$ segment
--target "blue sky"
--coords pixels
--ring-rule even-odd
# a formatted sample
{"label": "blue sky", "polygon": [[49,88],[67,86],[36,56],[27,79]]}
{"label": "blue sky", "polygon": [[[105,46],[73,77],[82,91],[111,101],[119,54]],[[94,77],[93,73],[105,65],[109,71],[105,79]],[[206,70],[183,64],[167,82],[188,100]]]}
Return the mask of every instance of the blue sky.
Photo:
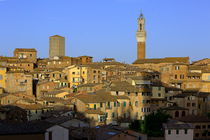
{"label": "blue sky", "polygon": [[48,37],[57,34],[66,37],[66,56],[72,56],[89,55],[94,57],[94,61],[99,61],[105,57],[113,57],[122,62],[132,63],[136,58],[136,40],[135,36],[137,28],[137,19],[142,9],[146,19],[147,41],[147,58],[156,58],[174,56],[190,56],[192,61],[209,57],[210,47],[210,0],[0,0],[0,55],[12,56],[14,48],[37,48],[39,57],[48,57],[48,52],[49,44]]}

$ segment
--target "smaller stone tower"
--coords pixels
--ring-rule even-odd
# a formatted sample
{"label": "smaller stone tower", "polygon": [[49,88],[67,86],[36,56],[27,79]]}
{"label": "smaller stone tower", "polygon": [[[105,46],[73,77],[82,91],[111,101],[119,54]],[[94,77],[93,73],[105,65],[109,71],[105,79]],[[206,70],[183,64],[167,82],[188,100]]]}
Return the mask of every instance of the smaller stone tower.
{"label": "smaller stone tower", "polygon": [[53,35],[55,36],[50,36],[49,41],[49,58],[51,58],[51,59],[55,57],[60,57],[65,56],[65,38],[61,36],[57,35]]}

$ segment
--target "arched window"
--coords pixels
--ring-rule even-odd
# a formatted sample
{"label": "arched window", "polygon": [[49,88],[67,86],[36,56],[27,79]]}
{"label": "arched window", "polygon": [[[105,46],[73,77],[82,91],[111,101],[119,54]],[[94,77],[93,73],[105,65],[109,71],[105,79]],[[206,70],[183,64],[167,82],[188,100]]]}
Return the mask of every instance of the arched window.
{"label": "arched window", "polygon": [[179,117],[179,111],[176,111],[175,113],[175,117]]}
{"label": "arched window", "polygon": [[185,111],[182,111],[182,116],[183,118],[186,114]]}
{"label": "arched window", "polygon": [[140,30],[142,30],[142,24],[140,24]]}

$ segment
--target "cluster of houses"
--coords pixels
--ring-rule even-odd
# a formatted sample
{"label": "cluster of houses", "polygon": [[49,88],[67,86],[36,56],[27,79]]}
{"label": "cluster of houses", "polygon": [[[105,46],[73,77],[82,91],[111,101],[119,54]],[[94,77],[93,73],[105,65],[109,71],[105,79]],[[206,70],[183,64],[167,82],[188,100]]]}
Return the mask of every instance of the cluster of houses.
{"label": "cluster of houses", "polygon": [[[190,63],[188,57],[173,57],[158,59],[141,59],[137,60],[132,64],[119,63],[112,58],[106,58],[99,62],[93,62],[91,56],[70,57],[64,56],[56,58],[47,58],[43,59],[37,58],[37,51],[34,49],[19,48],[14,50],[14,57],[0,57],[0,120],[18,120],[23,123],[19,126],[25,134],[25,138],[34,135],[34,137],[47,140],[58,139],[82,139],[82,136],[87,139],[95,138],[96,139],[103,135],[104,139],[147,139],[146,135],[138,133],[128,129],[129,123],[133,120],[144,120],[145,116],[160,109],[165,111],[173,117],[168,123],[163,124],[166,140],[179,139],[210,139],[210,120],[208,116],[210,109],[210,59],[205,59]],[[10,125],[2,123],[1,131],[0,139],[8,136],[13,133],[21,136],[15,125],[10,126],[18,131],[5,132],[5,127]],[[12,117],[12,109],[17,111],[17,117]],[[24,129],[28,126],[32,127],[30,123],[34,124],[34,128]],[[35,127],[41,125],[38,123],[43,123],[43,128]],[[59,122],[49,122],[50,119],[56,121],[58,118]],[[83,115],[83,119],[78,118],[79,114]]]}

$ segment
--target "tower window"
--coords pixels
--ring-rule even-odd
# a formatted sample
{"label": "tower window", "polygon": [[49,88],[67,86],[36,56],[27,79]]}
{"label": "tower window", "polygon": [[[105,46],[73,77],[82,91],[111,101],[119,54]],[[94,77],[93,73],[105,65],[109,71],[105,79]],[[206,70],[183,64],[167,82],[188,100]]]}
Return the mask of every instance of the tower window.
{"label": "tower window", "polygon": [[142,30],[142,24],[140,24],[140,30]]}

